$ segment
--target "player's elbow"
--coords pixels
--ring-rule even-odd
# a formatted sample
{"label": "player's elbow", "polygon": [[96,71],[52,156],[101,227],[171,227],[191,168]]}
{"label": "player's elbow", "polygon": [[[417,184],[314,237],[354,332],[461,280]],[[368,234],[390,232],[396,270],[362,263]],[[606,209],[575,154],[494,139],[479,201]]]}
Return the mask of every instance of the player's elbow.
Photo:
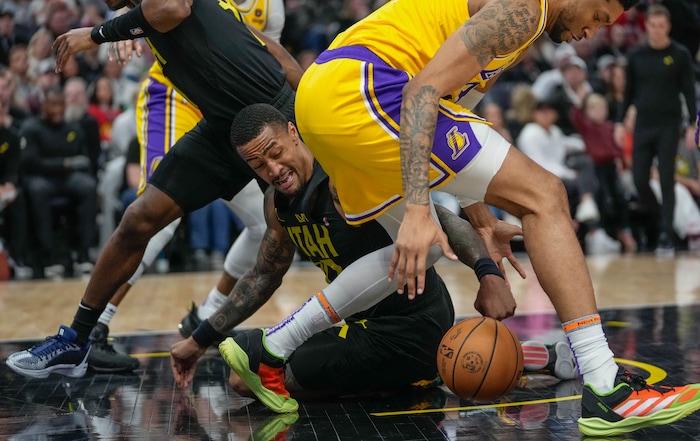
{"label": "player's elbow", "polygon": [[171,0],[162,4],[158,13],[163,19],[161,23],[154,24],[154,27],[161,32],[166,32],[172,29],[178,25],[191,15],[191,6],[187,1],[179,0]]}

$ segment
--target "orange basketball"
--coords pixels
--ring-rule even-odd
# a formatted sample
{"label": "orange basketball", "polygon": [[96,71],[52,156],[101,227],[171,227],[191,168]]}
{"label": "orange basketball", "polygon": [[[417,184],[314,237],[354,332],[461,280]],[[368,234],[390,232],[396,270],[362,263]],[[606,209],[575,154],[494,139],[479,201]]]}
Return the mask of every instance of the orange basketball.
{"label": "orange basketball", "polygon": [[486,317],[464,319],[449,329],[442,339],[438,350],[437,359],[438,372],[446,386],[457,395],[465,399],[476,401],[492,401],[508,393],[516,386],[523,372],[523,354],[520,341],[506,325],[494,319]]}

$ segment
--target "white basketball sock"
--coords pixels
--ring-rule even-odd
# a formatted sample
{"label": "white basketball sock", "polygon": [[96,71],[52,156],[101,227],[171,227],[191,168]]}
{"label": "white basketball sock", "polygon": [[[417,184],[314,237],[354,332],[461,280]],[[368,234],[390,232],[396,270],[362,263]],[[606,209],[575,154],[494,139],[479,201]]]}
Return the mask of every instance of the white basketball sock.
{"label": "white basketball sock", "polygon": [[614,354],[610,349],[603,331],[600,316],[596,314],[569,321],[562,325],[567,337],[575,358],[584,383],[589,383],[598,393],[606,393],[613,390],[618,367],[613,358]]}
{"label": "white basketball sock", "polygon": [[203,320],[207,318],[217,310],[221,306],[226,302],[227,296],[219,291],[216,286],[213,287],[208,296],[202,304],[198,309],[197,314],[199,319]]}
{"label": "white basketball sock", "polygon": [[98,319],[98,323],[101,323],[109,327],[111,320],[116,313],[119,308],[111,303],[108,303],[104,310]]}
{"label": "white basketball sock", "polygon": [[[295,349],[315,333],[331,327],[341,319],[325,300],[324,293],[320,293],[310,299],[278,325],[272,328],[266,329],[265,343],[267,350],[273,354],[287,359]],[[326,303],[326,309],[322,304]]]}

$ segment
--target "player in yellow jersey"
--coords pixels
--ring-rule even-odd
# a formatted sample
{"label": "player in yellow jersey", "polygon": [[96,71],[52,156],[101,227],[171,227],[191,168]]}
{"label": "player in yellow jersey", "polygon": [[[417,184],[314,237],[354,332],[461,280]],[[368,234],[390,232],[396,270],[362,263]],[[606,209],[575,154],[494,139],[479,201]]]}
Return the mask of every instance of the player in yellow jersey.
{"label": "player in yellow jersey", "polygon": [[[141,151],[141,176],[138,194],[142,193],[152,174],[164,156],[179,138],[194,127],[202,118],[202,112],[179,93],[163,72],[158,62],[154,62],[140,88],[136,108],[137,135]],[[255,257],[266,226],[263,214],[263,195],[256,182],[251,182],[232,199],[225,202],[241,220],[245,228],[238,236],[226,256],[222,276],[199,308],[192,304],[191,310],[178,326],[182,335],[187,338],[198,324],[223,304],[237,281],[255,262]],[[121,285],[101,315],[91,334],[92,348],[88,357],[88,367],[99,372],[131,372],[140,366],[137,359],[116,351],[108,341],[109,325],[122,300],[147,268],[151,266],[159,254],[174,235],[182,219],[178,218],[152,237],[147,246],[139,267],[127,282]],[[285,18],[283,0],[242,0],[238,2],[231,0],[230,4],[238,8],[247,23],[259,30],[276,42],[280,40]],[[116,43],[112,49],[118,50]]]}
{"label": "player in yellow jersey", "polygon": [[[264,333],[264,350],[284,360],[301,341],[337,321],[337,309],[344,310],[350,295],[379,300],[396,288],[402,292],[406,283],[409,298],[422,293],[425,270],[443,254],[456,259],[437,220],[429,191],[436,188],[455,195],[471,220],[483,236],[490,239],[498,222],[483,201],[522,218],[525,243],[539,281],[555,306],[585,382],[580,430],[588,435],[610,435],[677,420],[700,408],[700,384],[673,388],[651,386],[617,366],[604,334],[584,256],[572,228],[565,192],[560,180],[531,161],[458,101],[475,103],[505,69],[518,62],[524,52],[544,31],[557,42],[591,38],[602,26],[612,24],[634,0],[610,0],[392,0],[341,34],[304,74],[299,86],[295,108],[299,132],[336,187],[349,223],[359,224],[377,218],[396,242],[355,262],[332,284],[282,322]],[[261,343],[257,333],[235,338],[253,368],[240,375],[256,381]],[[252,381],[251,388],[259,397],[272,392],[265,385],[279,382],[266,376],[262,384]],[[358,279],[371,288],[360,291],[351,285]]]}

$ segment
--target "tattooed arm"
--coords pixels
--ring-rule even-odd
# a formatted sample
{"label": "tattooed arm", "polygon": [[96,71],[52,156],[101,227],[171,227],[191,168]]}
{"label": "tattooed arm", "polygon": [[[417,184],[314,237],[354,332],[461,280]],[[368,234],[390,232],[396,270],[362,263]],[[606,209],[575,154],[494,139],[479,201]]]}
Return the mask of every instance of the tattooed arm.
{"label": "tattooed arm", "polygon": [[275,213],[273,194],[275,190],[271,187],[265,192],[265,217],[267,228],[260,246],[255,266],[245,273],[237,283],[224,304],[207,319],[217,332],[223,333],[235,327],[248,318],[262,306],[282,283],[282,279],[288,270],[292,262],[296,248],[291,239],[279,222]]}
{"label": "tattooed arm", "polygon": [[420,294],[424,285],[424,276],[429,246],[440,245],[446,257],[456,260],[445,235],[431,217],[429,206],[429,161],[434,139],[440,97],[444,96],[464,85],[481,71],[496,55],[510,53],[521,47],[535,34],[540,14],[540,4],[534,0],[489,0],[458,30],[448,38],[432,59],[403,89],[401,114],[400,151],[406,211],[398,233],[389,273],[391,279],[396,271],[398,287],[408,282],[409,297],[413,297],[416,291]]}
{"label": "tattooed arm", "polygon": [[[277,219],[274,208],[273,187],[266,190],[264,206],[267,228],[260,246],[255,266],[239,280],[223,305],[206,320],[199,325],[195,333],[199,333],[207,340],[216,340],[216,334],[222,334],[236,326],[249,317],[263,305],[280,285],[293,260],[295,247],[290,238]],[[206,351],[208,344],[198,344],[192,336],[174,344],[171,349],[171,367],[176,384],[182,388],[187,387],[194,377],[196,362]]]}
{"label": "tattooed arm", "polygon": [[[435,208],[443,229],[447,235],[451,246],[459,257],[460,261],[476,271],[480,284],[474,304],[475,309],[483,315],[499,320],[512,316],[517,306],[509,285],[502,273],[499,275],[495,264],[483,239],[470,223],[436,203]],[[512,232],[517,232],[517,228]],[[485,271],[485,267],[490,269]]]}

